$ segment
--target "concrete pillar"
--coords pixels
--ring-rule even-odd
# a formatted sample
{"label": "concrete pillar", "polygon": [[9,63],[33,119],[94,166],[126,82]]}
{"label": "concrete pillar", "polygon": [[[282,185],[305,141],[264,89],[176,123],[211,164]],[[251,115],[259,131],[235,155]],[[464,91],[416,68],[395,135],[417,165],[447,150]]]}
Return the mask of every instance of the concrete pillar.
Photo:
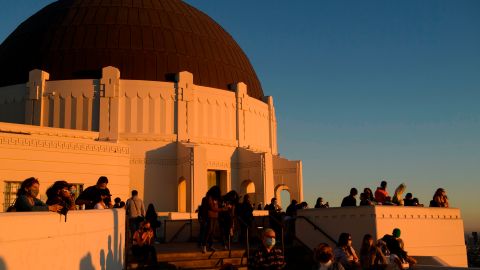
{"label": "concrete pillar", "polygon": [[190,140],[193,134],[194,122],[194,105],[193,78],[193,74],[186,71],[181,71],[176,76],[176,100],[177,104],[176,111],[176,123],[177,141],[181,141],[186,142]]}
{"label": "concrete pillar", "polygon": [[271,198],[275,197],[275,187],[274,183],[273,164],[273,157],[271,153],[263,153],[262,152],[261,157],[262,166],[261,166],[263,178],[263,184],[264,188],[263,192],[264,200],[262,201],[266,202],[270,203]]}
{"label": "concrete pillar", "polygon": [[110,66],[102,69],[102,77],[100,83],[100,104],[99,127],[99,140],[106,140],[117,141],[119,137],[119,127],[121,119],[119,111],[120,109],[120,98],[123,98],[123,94],[120,87],[120,70],[114,67]]}
{"label": "concrete pillar", "polygon": [[233,89],[235,90],[236,94],[236,110],[237,122],[236,135],[238,142],[238,147],[247,147],[245,136],[246,133],[245,128],[245,117],[246,101],[248,96],[247,91],[247,86],[244,82],[240,82],[233,85]]}
{"label": "concrete pillar", "polygon": [[28,124],[42,126],[44,115],[43,108],[44,104],[43,100],[43,96],[46,90],[46,82],[49,78],[49,73],[41,70],[36,69],[29,72],[29,80],[27,84],[27,95],[25,105],[25,123]]}
{"label": "concrete pillar", "polygon": [[269,144],[271,151],[272,155],[278,155],[277,140],[277,125],[275,111],[273,100],[273,96],[266,96],[266,101],[268,105],[269,111]]}

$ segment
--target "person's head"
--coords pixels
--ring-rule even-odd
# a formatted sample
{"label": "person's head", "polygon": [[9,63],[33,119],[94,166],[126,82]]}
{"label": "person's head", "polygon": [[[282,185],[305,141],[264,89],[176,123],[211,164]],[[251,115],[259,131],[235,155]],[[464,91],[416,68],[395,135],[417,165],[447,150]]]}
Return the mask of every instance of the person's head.
{"label": "person's head", "polygon": [[351,188],[350,193],[351,196],[356,196],[358,194],[358,190],[355,188]]}
{"label": "person's head", "polygon": [[132,196],[133,197],[139,196],[138,195],[138,191],[136,190],[132,190],[131,194]]}
{"label": "person's head", "polygon": [[100,195],[101,200],[105,201],[110,200],[110,196],[111,196],[109,192],[105,189],[101,189],[99,193]]}
{"label": "person's head", "polygon": [[394,230],[393,228],[392,234],[395,238],[399,238],[401,235],[401,230],[399,228],[395,228]]}
{"label": "person's head", "polygon": [[360,200],[362,200],[362,201],[367,199],[366,194],[365,193],[361,193],[360,196]]}
{"label": "person's head", "polygon": [[417,198],[413,198],[412,201],[413,206],[417,206],[421,203],[419,203],[419,199]]}
{"label": "person's head", "polygon": [[297,199],[296,201],[295,199],[291,201],[291,205],[297,205],[298,201],[297,203]]}
{"label": "person's head", "polygon": [[380,183],[381,188],[386,189],[387,185],[387,182],[385,181],[381,181],[381,185]]}
{"label": "person's head", "polygon": [[145,230],[149,230],[151,226],[150,222],[146,220],[145,222],[144,220],[143,226],[144,231]]}
{"label": "person's head", "polygon": [[435,197],[446,197],[446,193],[444,189],[442,188],[438,188],[435,193],[434,196]]}
{"label": "person's head", "polygon": [[413,194],[411,193],[407,193],[405,197],[405,199],[411,200],[413,198]]}
{"label": "person's head", "polygon": [[101,189],[106,189],[107,187],[108,182],[108,178],[105,176],[101,176],[97,181],[97,187]]}
{"label": "person's head", "polygon": [[68,197],[70,196],[69,185],[66,181],[61,180],[54,182],[54,183],[51,187],[47,189],[46,193],[49,198],[52,198],[58,196],[64,197]]}
{"label": "person's head", "polygon": [[69,185],[69,190],[71,195],[74,196],[77,194],[77,189],[76,185],[72,184]]}
{"label": "person's head", "polygon": [[156,212],[153,204],[151,203],[150,203],[147,208],[147,213],[150,213],[155,214]]}
{"label": "person's head", "polygon": [[403,194],[406,189],[406,185],[403,183],[402,183],[396,188],[395,193],[395,194],[399,196]]}
{"label": "person's head", "polygon": [[126,207],[125,206],[125,202],[123,201],[122,200],[119,204],[120,208]]}
{"label": "person's head", "polygon": [[339,237],[338,244],[339,247],[351,246],[352,244],[352,238],[350,233],[344,233],[346,232],[342,233],[341,233]]}
{"label": "person's head", "polygon": [[334,257],[333,251],[331,247],[328,244],[324,243],[320,243],[314,250],[314,260],[320,263],[327,263],[333,259]]}
{"label": "person's head", "polygon": [[318,197],[316,203],[318,205],[324,204],[323,203],[323,198],[322,197]]}
{"label": "person's head", "polygon": [[276,205],[277,204],[277,200],[274,196],[272,199],[271,197],[271,203],[272,205]]}
{"label": "person's head", "polygon": [[221,195],[221,192],[220,187],[219,187],[215,185],[216,186],[212,186],[207,192],[207,197],[209,196],[216,199],[220,199]]}
{"label": "person's head", "polygon": [[308,203],[304,201],[300,203],[300,208],[303,209],[307,209],[308,207]]}
{"label": "person's head", "polygon": [[367,248],[373,246],[373,239],[372,235],[369,234],[365,234],[362,241],[362,246],[363,248]]}
{"label": "person's head", "polygon": [[369,188],[364,188],[364,192],[367,198],[371,198],[369,197],[373,196],[373,193],[371,189]]}
{"label": "person's head", "polygon": [[117,197],[114,199],[115,204],[119,204],[121,202],[121,198]]}
{"label": "person's head", "polygon": [[37,178],[31,177],[24,180],[21,185],[17,192],[17,197],[21,195],[25,195],[35,198],[38,196],[39,190],[39,182]]}
{"label": "person's head", "polygon": [[251,203],[249,194],[245,194],[243,197],[243,202],[246,203]]}
{"label": "person's head", "polygon": [[276,238],[275,232],[274,230],[270,228],[266,228],[263,232],[262,242],[267,249],[269,249],[275,246],[275,236]]}

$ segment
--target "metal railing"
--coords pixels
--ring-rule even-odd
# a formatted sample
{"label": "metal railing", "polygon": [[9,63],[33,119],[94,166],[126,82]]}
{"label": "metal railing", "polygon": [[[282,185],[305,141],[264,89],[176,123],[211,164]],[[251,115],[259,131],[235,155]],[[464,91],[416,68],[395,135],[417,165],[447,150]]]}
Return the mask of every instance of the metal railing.
{"label": "metal railing", "polygon": [[321,233],[328,239],[336,245],[337,245],[337,241],[323,230],[319,227],[313,222],[308,218],[304,216],[297,216],[297,220],[299,218],[304,220],[314,228],[314,231],[319,231]]}
{"label": "metal railing", "polygon": [[[190,229],[190,234],[189,239],[192,239],[193,235],[193,219],[183,219],[181,220],[164,220],[164,241],[165,243],[169,243],[175,240],[183,231],[188,225]],[[167,225],[168,223],[172,223],[174,222],[184,222],[182,225],[175,233],[171,238],[170,240],[167,240]]]}

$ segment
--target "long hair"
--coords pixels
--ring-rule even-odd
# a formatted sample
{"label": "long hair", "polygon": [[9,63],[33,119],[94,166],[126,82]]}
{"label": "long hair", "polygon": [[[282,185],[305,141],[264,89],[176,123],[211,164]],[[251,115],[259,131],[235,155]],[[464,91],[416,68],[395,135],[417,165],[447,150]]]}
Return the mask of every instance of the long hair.
{"label": "long hair", "polygon": [[334,257],[333,251],[331,247],[328,244],[324,243],[320,243],[314,250],[314,258],[317,262],[322,263],[326,263],[333,259]]}
{"label": "long hair", "polygon": [[361,247],[360,252],[361,255],[365,255],[369,254],[372,246],[370,243],[371,239],[372,241],[373,239],[372,235],[368,234],[365,234],[363,238]]}
{"label": "long hair", "polygon": [[59,191],[65,188],[69,188],[69,183],[63,180],[59,180],[61,181],[56,181],[52,186],[47,189],[46,193],[48,198],[51,199],[57,196],[59,196],[58,191]]}
{"label": "long hair", "polygon": [[345,233],[345,232],[340,234],[337,246],[340,247],[344,247],[348,246],[348,241],[351,237],[350,233]]}
{"label": "long hair", "polygon": [[445,193],[446,193],[444,188],[438,188],[435,193],[433,197],[433,201],[434,201],[441,207],[447,207],[448,209],[449,205],[448,198]]}
{"label": "long hair", "polygon": [[219,187],[215,185],[216,186],[213,186],[208,190],[206,195],[211,197],[215,199],[220,199],[221,195],[221,191]]}
{"label": "long hair", "polygon": [[35,184],[39,184],[39,182],[35,177],[32,177],[25,179],[22,183],[20,187],[17,191],[17,197],[21,196],[22,195],[26,195],[27,193],[25,189],[29,188]]}

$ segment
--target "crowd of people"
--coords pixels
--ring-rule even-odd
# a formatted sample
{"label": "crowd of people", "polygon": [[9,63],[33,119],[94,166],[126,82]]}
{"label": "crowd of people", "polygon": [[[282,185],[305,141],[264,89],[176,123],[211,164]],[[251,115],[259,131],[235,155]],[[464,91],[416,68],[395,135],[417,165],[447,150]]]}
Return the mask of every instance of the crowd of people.
{"label": "crowd of people", "polygon": [[[209,189],[197,210],[200,227],[198,238],[198,243],[202,252],[213,251],[214,235],[219,232],[223,249],[229,249],[232,240],[246,242],[249,234],[253,228],[253,209],[268,210],[269,227],[262,232],[260,247],[249,260],[250,269],[282,269],[285,265],[284,252],[277,247],[276,236],[284,233],[286,239],[280,239],[287,243],[292,241],[295,231],[295,222],[298,210],[308,208],[308,203],[292,200],[285,213],[275,197],[264,208],[260,202],[256,207],[248,194],[244,195],[241,203],[239,194],[233,190],[222,196],[219,186],[214,186]],[[132,191],[130,198],[125,203],[118,197],[112,203],[107,177],[101,176],[95,185],[89,187],[79,194],[76,186],[63,180],[56,181],[46,191],[47,199],[45,203],[38,198],[40,184],[39,180],[33,177],[24,180],[17,192],[16,201],[7,211],[51,211],[66,215],[70,210],[125,208],[127,217],[128,235],[131,245],[131,251],[141,264],[156,265],[156,253],[154,245],[157,238],[156,230],[160,225],[156,211],[152,203],[146,209],[136,190]],[[405,252],[400,236],[400,229],[395,229],[392,233],[376,241],[369,233],[364,236],[360,253],[356,252],[352,245],[352,236],[348,233],[340,234],[337,247],[333,249],[326,243],[319,244],[314,253],[316,262],[315,269],[328,270],[384,269],[389,265],[403,269],[405,264],[414,264],[415,260]],[[369,187],[361,193],[359,206],[375,205],[424,206],[409,192],[403,197],[406,187],[403,183],[396,188],[392,197],[388,194],[386,181],[382,181],[374,194]],[[430,202],[430,207],[450,207],[444,188],[438,188]],[[357,206],[358,189],[352,187],[349,195],[342,199],[341,207]],[[320,197],[316,201],[315,208],[328,208],[330,204]]]}
{"label": "crowd of people", "polygon": [[[390,196],[387,190],[387,181],[382,181],[374,194],[370,188],[364,188],[364,192],[360,194],[360,198],[359,206],[378,205],[414,206],[425,206],[419,202],[418,198],[414,198],[412,193],[407,193],[404,198],[403,195],[406,190],[406,185],[402,182],[395,190],[393,196]],[[430,207],[442,207],[449,208],[448,198],[446,192],[443,188],[438,188],[429,204]],[[349,196],[344,197],[341,203],[341,207],[357,206],[357,201],[356,197],[359,191],[355,188],[351,188]]]}

